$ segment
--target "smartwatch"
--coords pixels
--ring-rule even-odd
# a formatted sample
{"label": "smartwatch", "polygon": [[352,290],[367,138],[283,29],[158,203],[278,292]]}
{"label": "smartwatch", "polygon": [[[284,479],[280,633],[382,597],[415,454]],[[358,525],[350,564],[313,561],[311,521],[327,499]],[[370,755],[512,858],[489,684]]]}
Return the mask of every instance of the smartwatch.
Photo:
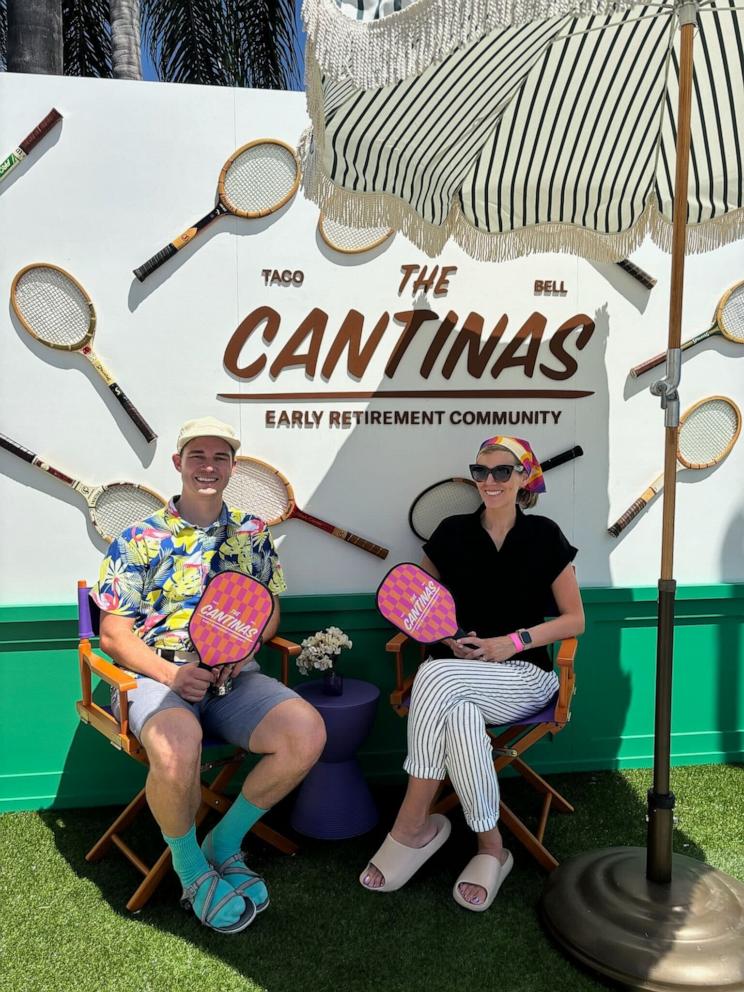
{"label": "smartwatch", "polygon": [[532,638],[527,630],[518,630],[517,634],[521,641],[524,647],[527,648],[532,645]]}

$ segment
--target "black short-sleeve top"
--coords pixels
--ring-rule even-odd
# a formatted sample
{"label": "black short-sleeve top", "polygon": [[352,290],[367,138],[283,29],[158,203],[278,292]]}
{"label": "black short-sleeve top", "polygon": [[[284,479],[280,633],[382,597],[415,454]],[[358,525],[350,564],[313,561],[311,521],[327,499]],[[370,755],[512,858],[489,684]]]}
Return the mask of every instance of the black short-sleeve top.
{"label": "black short-sleeve top", "polygon": [[[557,612],[551,591],[552,583],[577,554],[556,523],[543,516],[523,513],[518,507],[516,520],[499,551],[481,523],[482,506],[474,513],[449,517],[442,521],[423,547],[424,553],[437,568],[442,582],[452,593],[456,606],[458,623],[464,631],[474,630],[479,637],[505,636],[516,630],[533,627]],[[515,655],[547,671],[553,668],[547,647],[537,647]],[[444,645],[436,644],[431,652],[434,657],[449,657],[452,651]]]}

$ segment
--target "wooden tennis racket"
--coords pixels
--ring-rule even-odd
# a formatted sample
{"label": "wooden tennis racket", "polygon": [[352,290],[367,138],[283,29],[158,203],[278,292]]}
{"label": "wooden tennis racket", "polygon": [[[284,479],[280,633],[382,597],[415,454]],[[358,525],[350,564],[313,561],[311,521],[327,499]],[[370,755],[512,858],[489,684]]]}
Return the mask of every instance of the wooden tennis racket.
{"label": "wooden tennis racket", "polygon": [[233,474],[224,493],[224,499],[227,504],[251,513],[263,519],[271,526],[289,519],[300,519],[383,560],[389,554],[388,550],[344,529],[322,520],[300,509],[296,503],[293,489],[287,478],[275,467],[261,460],[247,456],[237,456]]}
{"label": "wooden tennis racket", "polygon": [[245,218],[258,218],[269,215],[284,206],[295,194],[299,186],[301,170],[298,154],[290,145],[275,139],[258,139],[238,148],[223,165],[218,181],[218,201],[216,207],[134,271],[134,276],[142,282],[165,262],[193,240],[196,235],[218,217],[230,214]]}
{"label": "wooden tennis racket", "polygon": [[[734,401],[724,396],[712,396],[699,401],[686,410],[680,421],[676,468],[702,469],[710,467],[723,460],[728,455],[739,436],[741,429],[741,412]],[[618,520],[607,529],[616,538],[628,525],[663,488],[664,476],[662,472]]]}
{"label": "wooden tennis racket", "polygon": [[[681,344],[681,351],[688,350],[702,341],[719,333],[724,337],[737,344],[744,344],[744,281],[740,281],[729,288],[720,299],[715,314],[714,321],[708,329],[685,342]],[[636,377],[665,362],[667,353],[663,352],[630,370],[631,376]]]}
{"label": "wooden tennis racket", "polygon": [[92,344],[96,328],[96,314],[92,301],[83,287],[72,275],[59,267],[48,263],[34,263],[24,267],[14,277],[11,288],[11,304],[23,328],[34,338],[52,349],[80,353],[89,361],[102,378],[138,429],[149,443],[158,437],[94,352]]}
{"label": "wooden tennis racket", "polygon": [[[449,516],[474,512],[482,502],[476,485],[470,478],[454,477],[433,484],[419,494],[414,501],[409,511],[409,525],[414,534],[421,540],[427,541],[441,521]],[[546,472],[583,455],[583,448],[576,446],[547,459],[541,463],[542,471]]]}
{"label": "wooden tennis racket", "polygon": [[0,182],[18,165],[27,157],[30,152],[57,123],[62,120],[62,115],[53,107],[52,109],[44,118],[26,137],[8,157],[0,163]]}
{"label": "wooden tennis racket", "polygon": [[379,246],[389,239],[395,233],[393,229],[384,227],[355,227],[342,224],[333,220],[321,213],[318,223],[318,231],[325,244],[336,251],[345,254],[360,254],[371,250]]}
{"label": "wooden tennis racket", "polygon": [[109,543],[129,527],[162,509],[167,502],[159,493],[145,486],[129,482],[115,482],[97,485],[91,485],[77,480],[51,465],[33,452],[7,437],[0,434],[0,447],[57,479],[81,495],[87,505],[90,519],[97,532]]}

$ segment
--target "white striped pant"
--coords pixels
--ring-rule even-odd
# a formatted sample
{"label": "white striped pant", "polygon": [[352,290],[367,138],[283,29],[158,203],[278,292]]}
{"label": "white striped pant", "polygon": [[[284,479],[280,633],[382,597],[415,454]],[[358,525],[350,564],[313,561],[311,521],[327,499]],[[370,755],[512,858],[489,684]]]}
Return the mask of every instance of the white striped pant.
{"label": "white striped pant", "polygon": [[558,676],[553,672],[546,672],[529,662],[517,660],[500,663],[481,662],[448,658],[425,661],[420,667],[413,685],[408,722],[408,754],[403,767],[409,775],[423,779],[443,779],[448,775],[461,802],[467,823],[474,832],[493,830],[498,821],[499,791],[486,724],[508,724],[535,713],[547,704],[558,688]]}

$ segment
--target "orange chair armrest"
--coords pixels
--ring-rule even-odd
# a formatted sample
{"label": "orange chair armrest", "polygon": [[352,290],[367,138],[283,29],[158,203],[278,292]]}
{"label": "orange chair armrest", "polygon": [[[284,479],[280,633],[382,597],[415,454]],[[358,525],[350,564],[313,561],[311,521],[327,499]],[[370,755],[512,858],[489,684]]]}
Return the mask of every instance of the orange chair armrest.
{"label": "orange chair armrest", "polygon": [[120,692],[124,692],[136,689],[137,685],[137,679],[98,655],[90,649],[80,648],[81,657],[90,670],[111,686],[117,688]]}
{"label": "orange chair armrest", "polygon": [[280,651],[286,651],[288,655],[293,657],[299,654],[301,650],[301,645],[278,636],[274,636],[268,641],[267,641],[265,646],[273,647]]}
{"label": "orange chair armrest", "polygon": [[289,681],[289,658],[297,656],[301,650],[301,646],[293,642],[279,636],[275,636],[268,640],[264,646],[271,648],[279,652],[281,656],[281,662],[280,679],[284,685],[288,685]]}
{"label": "orange chair armrest", "polygon": [[385,648],[386,652],[395,653],[401,650],[407,642],[409,638],[405,633],[400,632],[392,637],[386,644]]}
{"label": "orange chair armrest", "polygon": [[564,639],[561,643],[559,649],[556,659],[556,663],[561,667],[568,667],[573,666],[577,652],[578,644],[577,638],[573,637]]}

